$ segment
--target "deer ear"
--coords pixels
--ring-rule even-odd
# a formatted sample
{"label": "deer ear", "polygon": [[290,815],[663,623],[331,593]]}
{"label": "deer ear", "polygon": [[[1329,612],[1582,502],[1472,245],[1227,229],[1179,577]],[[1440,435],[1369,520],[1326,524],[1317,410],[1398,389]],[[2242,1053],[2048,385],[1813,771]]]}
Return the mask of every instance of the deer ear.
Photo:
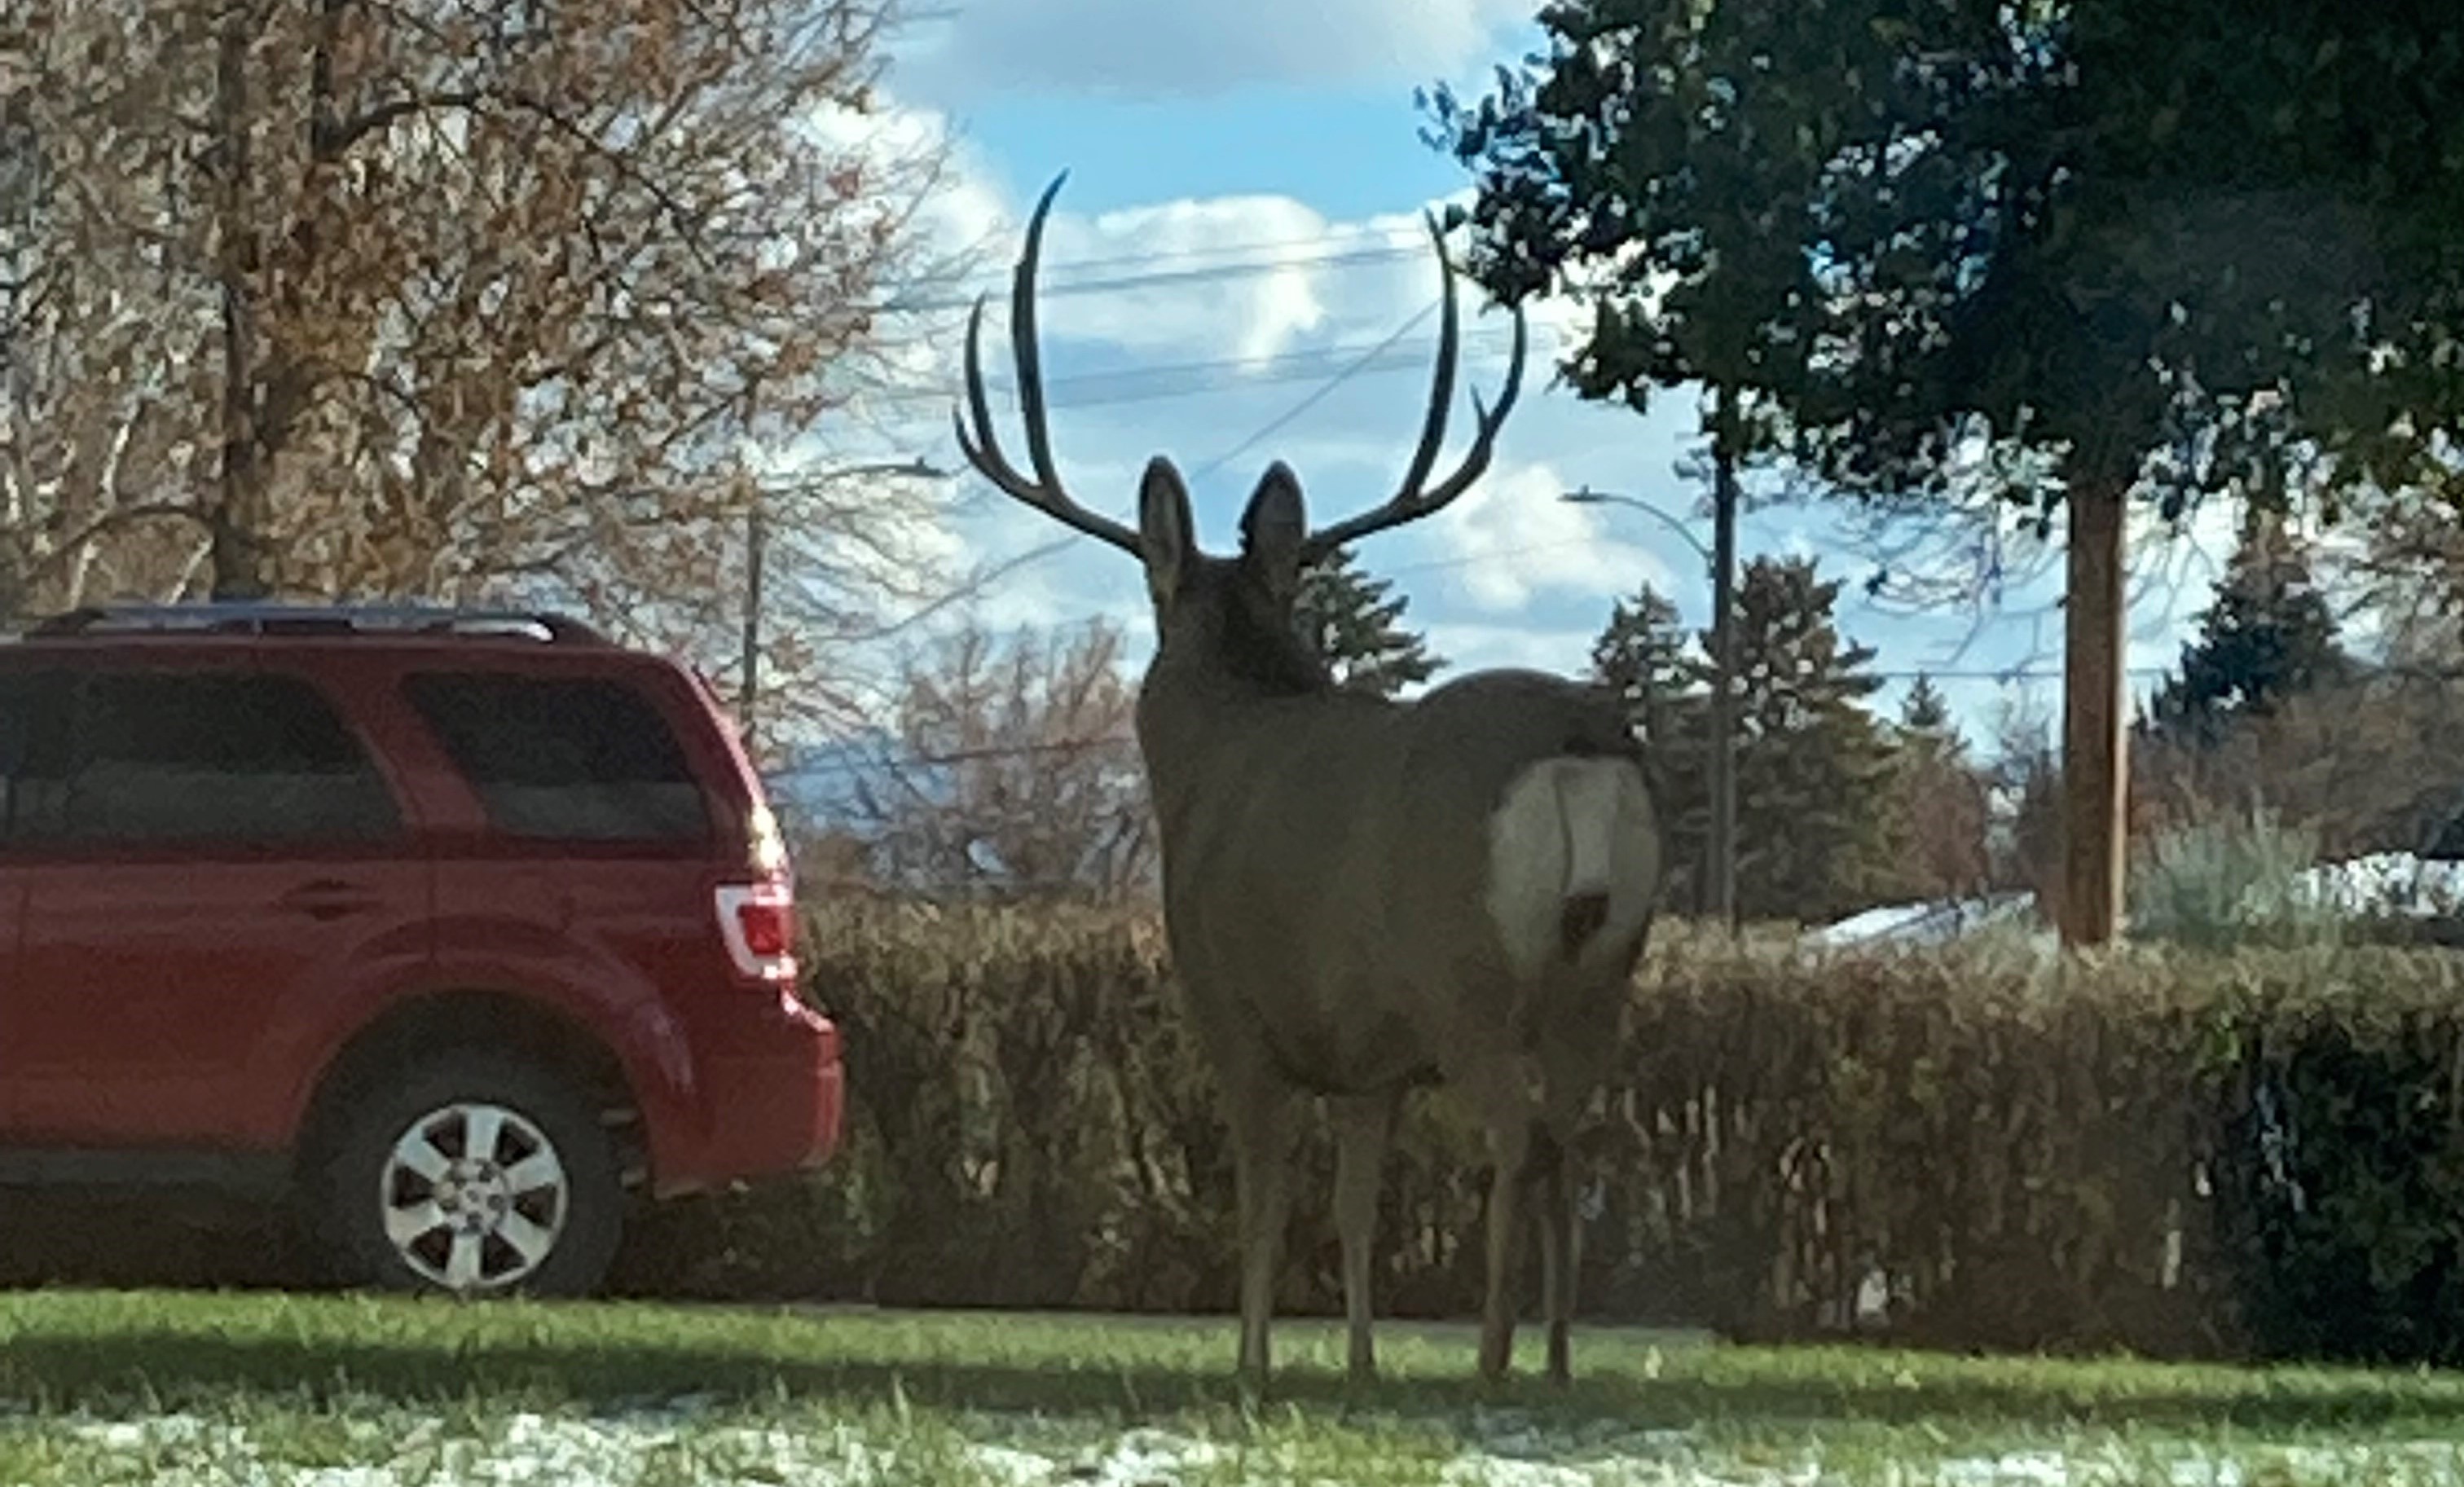
{"label": "deer ear", "polygon": [[1299,481],[1289,468],[1279,461],[1269,468],[1251,498],[1241,521],[1244,561],[1280,600],[1288,600],[1296,593],[1307,533],[1303,496]]}
{"label": "deer ear", "polygon": [[1190,496],[1175,466],[1163,455],[1151,459],[1142,478],[1139,496],[1139,538],[1151,594],[1157,603],[1167,603],[1176,596],[1195,553]]}

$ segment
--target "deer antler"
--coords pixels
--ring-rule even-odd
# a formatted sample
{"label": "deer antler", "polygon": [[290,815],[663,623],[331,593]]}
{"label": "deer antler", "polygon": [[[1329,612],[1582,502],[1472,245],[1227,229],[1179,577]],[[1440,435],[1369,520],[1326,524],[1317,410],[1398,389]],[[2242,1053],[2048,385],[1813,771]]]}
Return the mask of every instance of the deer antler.
{"label": "deer antler", "polygon": [[1087,510],[1066,492],[1051,454],[1035,320],[1034,287],[1045,221],[1067,172],[1064,170],[1046,186],[1030,217],[1023,249],[1015,268],[1011,302],[1011,332],[1021,410],[1034,479],[1022,475],[1002,453],[993,427],[980,367],[979,337],[986,297],[979,295],[970,315],[964,356],[965,391],[973,425],[954,406],[953,421],[959,445],[970,464],[1001,491],[1070,527],[1136,556],[1143,556],[1139,538],[1129,527]]}
{"label": "deer antler", "polygon": [[1430,400],[1420,442],[1398,492],[1383,505],[1309,536],[1302,550],[1309,558],[1322,558],[1347,542],[1432,514],[1461,496],[1485,471],[1492,456],[1496,434],[1518,396],[1527,347],[1527,328],[1521,305],[1512,307],[1514,333],[1509,369],[1494,410],[1485,408],[1476,389],[1472,394],[1478,434],[1459,468],[1433,490],[1424,487],[1444,439],[1460,352],[1459,318],[1454,267],[1446,254],[1442,233],[1433,213],[1426,216],[1442,274],[1441,335]]}

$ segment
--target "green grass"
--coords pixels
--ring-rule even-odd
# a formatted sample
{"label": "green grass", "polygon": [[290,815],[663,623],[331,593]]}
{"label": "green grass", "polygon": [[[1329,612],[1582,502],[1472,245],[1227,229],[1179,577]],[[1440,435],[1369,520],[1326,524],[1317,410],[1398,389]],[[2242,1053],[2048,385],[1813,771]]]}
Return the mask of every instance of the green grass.
{"label": "green grass", "polygon": [[2165,1367],[2120,1361],[1975,1360],[1863,1349],[1716,1347],[1598,1330],[1577,1336],[1577,1385],[1560,1391],[1528,1376],[1492,1390],[1472,1381],[1469,1338],[1381,1327],[1382,1383],[1356,1392],[1341,1381],[1339,1332],[1324,1323],[1279,1323],[1277,1384],[1263,1401],[1246,1400],[1229,1376],[1230,1323],[693,1309],[639,1305],[457,1304],[345,1297],[135,1292],[0,1293],[0,1482],[315,1482],[327,1487],[487,1481],[1022,1483],[1037,1481],[1467,1483],[1887,1481],[2202,1481],[2175,1475],[2182,1460],[2234,1463],[2217,1481],[2464,1481],[2464,1377],[2450,1373]]}

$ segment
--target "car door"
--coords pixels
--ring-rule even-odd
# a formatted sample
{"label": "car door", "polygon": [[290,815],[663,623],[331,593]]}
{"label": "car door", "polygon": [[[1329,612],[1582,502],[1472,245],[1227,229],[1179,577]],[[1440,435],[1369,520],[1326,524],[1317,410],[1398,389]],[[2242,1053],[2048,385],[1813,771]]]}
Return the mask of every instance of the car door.
{"label": "car door", "polygon": [[398,800],[363,740],[311,680],[216,655],[169,667],[128,661],[79,666],[61,697],[68,720],[54,756],[35,756],[23,835],[34,856],[26,875],[18,967],[0,1037],[15,1066],[18,1129],[44,1145],[146,1149],[243,1145],[247,1114],[265,1104],[249,1084],[250,1060],[279,1012],[295,997],[347,995],[355,978],[395,976],[428,951],[429,881]]}

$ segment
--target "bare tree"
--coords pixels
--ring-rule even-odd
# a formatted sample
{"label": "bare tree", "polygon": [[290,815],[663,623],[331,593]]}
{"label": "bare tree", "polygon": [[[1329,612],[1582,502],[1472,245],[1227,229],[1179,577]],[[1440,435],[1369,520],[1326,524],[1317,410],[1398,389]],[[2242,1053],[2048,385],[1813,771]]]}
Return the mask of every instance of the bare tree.
{"label": "bare tree", "polygon": [[[860,433],[867,398],[925,369],[930,327],[886,312],[905,287],[947,274],[917,216],[947,168],[938,143],[880,123],[873,93],[893,0],[528,0],[484,8],[434,0],[161,0],[133,11],[97,0],[48,0],[30,30],[10,107],[43,161],[28,257],[43,290],[11,318],[11,424],[49,426],[13,457],[11,536],[36,602],[160,591],[508,599],[578,604],[619,632],[714,658],[727,653],[753,506],[784,536],[776,632],[811,645],[873,638],[897,611],[943,593],[929,481],[821,479],[817,435]],[[141,520],[179,526],[171,552],[117,539]],[[827,669],[781,642],[778,681]]]}
{"label": "bare tree", "polygon": [[1004,640],[972,622],[902,669],[896,707],[893,754],[856,788],[858,826],[869,844],[869,874],[884,886],[935,894],[1116,901],[1152,890],[1155,863],[1152,820],[1133,738],[1134,694],[1121,668],[1122,633],[1105,623],[1068,632],[1022,631]]}

